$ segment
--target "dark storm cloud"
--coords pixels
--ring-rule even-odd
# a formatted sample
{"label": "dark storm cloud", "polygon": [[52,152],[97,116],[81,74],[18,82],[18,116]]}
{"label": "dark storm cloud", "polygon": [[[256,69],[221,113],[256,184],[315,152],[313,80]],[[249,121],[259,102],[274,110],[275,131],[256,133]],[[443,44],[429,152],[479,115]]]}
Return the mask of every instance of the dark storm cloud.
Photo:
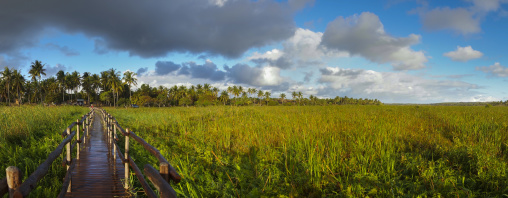
{"label": "dark storm cloud", "polygon": [[296,8],[300,8],[306,3],[298,1],[293,2],[255,1],[242,0],[225,2],[222,6],[211,4],[206,1],[195,0],[147,1],[126,0],[122,1],[115,0],[63,1],[46,1],[29,0],[25,1],[0,1],[0,26],[2,30],[0,34],[0,53],[15,51],[35,45],[46,30],[56,28],[69,33],[83,33],[88,37],[96,39],[95,52],[104,53],[108,50],[114,50],[127,51],[132,55],[144,57],[161,57],[170,52],[179,52],[202,53],[213,55],[222,55],[228,57],[239,57],[247,50],[253,47],[260,47],[270,43],[286,39],[294,34],[295,24],[292,18]]}
{"label": "dark storm cloud", "polygon": [[168,61],[157,61],[155,65],[155,72],[159,75],[165,75],[169,73],[177,70],[181,68],[181,65],[173,63],[174,62]]}
{"label": "dark storm cloud", "polygon": [[188,68],[190,75],[192,78],[196,78],[209,79],[213,81],[217,81],[224,80],[226,75],[227,74],[223,71],[218,70],[217,66],[212,62],[210,61],[206,61],[204,65],[199,65],[194,62],[190,62],[184,63],[184,67]]}
{"label": "dark storm cloud", "polygon": [[138,74],[136,75],[141,75],[148,71],[148,67],[143,67],[145,68],[139,68],[136,73]]}
{"label": "dark storm cloud", "polygon": [[295,64],[293,62],[290,58],[283,56],[275,60],[272,60],[267,58],[263,58],[251,59],[252,62],[257,64],[258,66],[262,66],[266,64],[277,67],[283,69],[288,69]]}
{"label": "dark storm cloud", "polygon": [[193,78],[210,79],[208,80],[217,81],[224,80],[227,73],[218,69],[217,65],[210,61],[206,61],[203,65],[196,64],[195,62],[188,62],[180,64],[177,64],[170,61],[157,61],[155,67],[155,73],[158,75],[165,75],[170,73],[176,71],[176,75],[188,75]]}
{"label": "dark storm cloud", "polygon": [[247,64],[237,64],[231,67],[226,66],[225,68],[228,73],[228,75],[229,79],[233,81],[235,83],[241,83],[245,84],[254,85],[258,84],[257,82],[261,75],[263,74],[261,69],[248,66]]}

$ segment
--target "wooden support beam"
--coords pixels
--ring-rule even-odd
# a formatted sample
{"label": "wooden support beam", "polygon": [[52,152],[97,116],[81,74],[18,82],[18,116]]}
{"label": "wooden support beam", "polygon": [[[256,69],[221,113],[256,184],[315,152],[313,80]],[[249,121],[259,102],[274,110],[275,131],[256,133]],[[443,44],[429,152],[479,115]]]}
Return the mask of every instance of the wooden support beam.
{"label": "wooden support beam", "polygon": [[75,162],[71,164],[70,168],[68,169],[64,178],[64,179],[61,190],[58,196],[60,198],[65,197],[66,193],[67,193],[69,188],[70,188],[72,177],[72,171],[75,167],[76,161]]}

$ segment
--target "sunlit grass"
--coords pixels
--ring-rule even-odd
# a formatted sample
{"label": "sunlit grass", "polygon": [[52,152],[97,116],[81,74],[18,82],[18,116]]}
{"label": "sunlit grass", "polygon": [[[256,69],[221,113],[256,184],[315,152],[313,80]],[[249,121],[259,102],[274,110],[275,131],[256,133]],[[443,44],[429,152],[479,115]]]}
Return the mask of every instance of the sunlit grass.
{"label": "sunlit grass", "polygon": [[[88,108],[78,107],[52,107],[30,106],[22,106],[20,107],[0,107],[0,160],[1,164],[0,178],[5,178],[5,169],[9,166],[16,166],[21,170],[24,180],[43,162],[47,159],[48,155],[58,146],[63,139],[61,135],[65,128],[88,111]],[[48,173],[38,184],[35,190],[30,193],[30,197],[56,197],[60,191],[63,178],[65,174],[65,167],[61,166],[61,158],[58,158],[49,169]]]}
{"label": "sunlit grass", "polygon": [[[196,197],[203,196],[323,196],[451,196],[501,196],[508,193],[507,161],[508,153],[506,145],[508,138],[508,107],[491,107],[373,106],[321,106],[302,107],[235,107],[108,109],[117,119],[122,126],[130,128],[163,153],[184,178],[182,182],[173,186],[180,196]],[[131,150],[139,165],[146,163],[156,164],[156,160],[150,157],[138,146]]]}

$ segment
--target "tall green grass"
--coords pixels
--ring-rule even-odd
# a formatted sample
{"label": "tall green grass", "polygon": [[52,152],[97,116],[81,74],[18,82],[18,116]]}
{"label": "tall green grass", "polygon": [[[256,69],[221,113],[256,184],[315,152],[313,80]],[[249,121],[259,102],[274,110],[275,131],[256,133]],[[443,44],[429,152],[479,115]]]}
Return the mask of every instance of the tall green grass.
{"label": "tall green grass", "polygon": [[[171,108],[108,109],[124,128],[130,128],[147,141],[158,148],[183,177],[182,183],[172,185],[181,197],[221,197],[225,196],[244,197],[274,196],[285,197],[307,196],[312,197],[349,196],[356,197],[374,196],[389,197],[429,197],[433,196],[454,197],[478,196],[499,197],[508,195],[507,161],[508,157],[508,107],[489,107],[379,106],[301,106],[296,107],[237,107]],[[130,152],[138,165],[157,164],[156,160],[135,143]]]}
{"label": "tall green grass", "polygon": [[[0,179],[5,177],[5,169],[9,166],[15,166],[19,168],[22,173],[24,181],[38,166],[47,159],[48,155],[58,146],[63,139],[61,135],[65,128],[90,110],[88,108],[78,107],[52,107],[30,106],[22,106],[20,107],[0,107],[0,169]],[[65,176],[65,167],[61,166],[61,158],[57,158],[52,165],[49,170],[47,175],[39,182],[35,190],[30,193],[30,197],[56,197],[60,191],[63,177]]]}

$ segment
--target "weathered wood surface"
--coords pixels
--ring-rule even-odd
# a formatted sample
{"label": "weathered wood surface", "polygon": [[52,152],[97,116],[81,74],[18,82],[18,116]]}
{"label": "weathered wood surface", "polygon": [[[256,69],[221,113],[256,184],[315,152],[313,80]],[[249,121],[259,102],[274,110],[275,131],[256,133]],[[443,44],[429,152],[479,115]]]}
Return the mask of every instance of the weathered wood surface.
{"label": "weathered wood surface", "polygon": [[[93,125],[89,131],[90,139],[82,146],[79,160],[77,160],[76,166],[72,172],[71,192],[66,194],[66,197],[130,197],[131,195],[124,189],[123,185],[124,175],[123,177],[124,170],[122,161],[118,158],[114,161],[112,154],[108,149],[107,138],[106,138],[102,129],[102,124],[99,117],[95,117],[93,120]],[[101,116],[99,114],[95,114],[95,116]]]}
{"label": "weathered wood surface", "polygon": [[131,158],[130,155],[128,158],[130,166],[134,171],[138,179],[146,193],[148,197],[152,198],[156,198],[157,196],[154,192],[150,187],[144,178],[143,173],[142,175],[141,171],[135,163]]}

